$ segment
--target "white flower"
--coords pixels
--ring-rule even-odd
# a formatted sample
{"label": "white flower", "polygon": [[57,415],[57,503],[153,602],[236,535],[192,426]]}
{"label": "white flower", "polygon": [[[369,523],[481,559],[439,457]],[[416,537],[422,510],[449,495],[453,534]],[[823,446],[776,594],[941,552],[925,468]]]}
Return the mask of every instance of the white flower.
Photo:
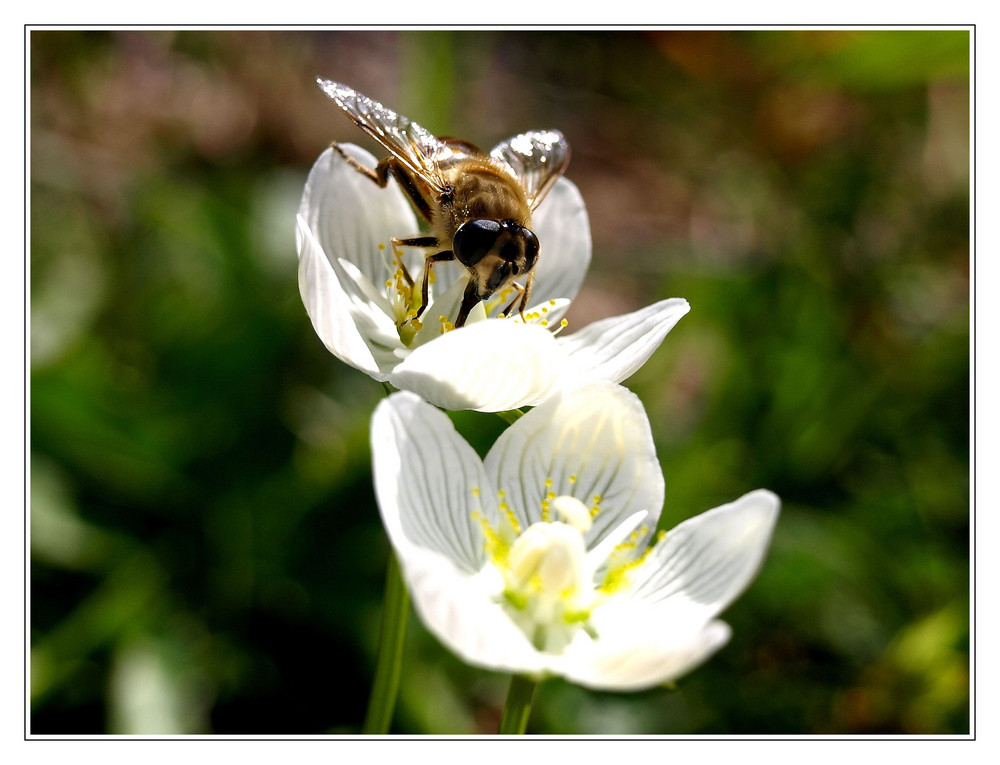
{"label": "white flower", "polygon": [[[500,296],[473,309],[466,325],[454,331],[446,321],[456,317],[468,276],[456,262],[436,265],[429,305],[418,323],[413,322],[414,297],[399,265],[394,263],[390,239],[420,234],[415,213],[395,182],[382,189],[352,168],[331,148],[320,156],[309,175],[297,218],[300,294],[318,336],[334,355],[377,380],[414,392],[443,408],[499,411],[537,404],[563,385],[587,379],[624,380],[643,364],[689,307],[684,299],[665,300],[629,314],[595,322],[572,335],[559,334],[561,319],[584,279],[591,250],[588,217],[578,189],[563,177],[555,185],[534,215],[533,228],[542,245],[532,293],[535,304],[526,311],[527,325],[518,318],[494,319],[512,297]],[[419,287],[424,251],[403,247],[401,254],[406,270]],[[341,146],[368,168],[376,166],[374,157],[354,145]]]}
{"label": "white flower", "polygon": [[381,403],[374,413],[371,436],[376,494],[383,520],[423,622],[444,644],[469,663],[495,670],[539,676],[554,674],[591,688],[619,690],[641,689],[672,680],[700,663],[729,640],[730,627],[715,618],[748,584],[760,566],[778,515],[779,498],[762,489],[682,523],[649,547],[663,500],[664,484],[645,413],[637,397],[615,383],[599,382],[559,392],[508,427],[482,461],[456,432],[447,416],[409,392],[396,393]]}

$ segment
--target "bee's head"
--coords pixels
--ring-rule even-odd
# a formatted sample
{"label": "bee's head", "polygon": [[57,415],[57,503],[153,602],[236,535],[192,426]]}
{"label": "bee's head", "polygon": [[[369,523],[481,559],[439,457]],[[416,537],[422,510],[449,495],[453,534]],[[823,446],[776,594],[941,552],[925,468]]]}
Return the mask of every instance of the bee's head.
{"label": "bee's head", "polygon": [[527,275],[535,265],[539,250],[538,239],[532,231],[512,220],[475,219],[462,224],[455,233],[453,240],[453,251],[457,260],[469,269],[479,300],[484,300],[511,281]]}

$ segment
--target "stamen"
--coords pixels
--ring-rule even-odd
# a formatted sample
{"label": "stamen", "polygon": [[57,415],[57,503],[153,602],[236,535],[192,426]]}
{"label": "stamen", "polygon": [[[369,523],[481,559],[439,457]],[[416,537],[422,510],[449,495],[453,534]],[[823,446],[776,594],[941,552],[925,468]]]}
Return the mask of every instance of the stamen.
{"label": "stamen", "polygon": [[600,511],[600,504],[602,500],[602,495],[596,493],[592,499],[593,505],[590,511],[591,517],[595,517]]}
{"label": "stamen", "polygon": [[558,327],[552,331],[553,335],[559,334],[564,328],[568,326],[568,320],[564,318],[560,322]]}
{"label": "stamen", "polygon": [[[643,525],[631,533],[627,539],[616,546],[608,558],[608,564],[603,580],[598,587],[601,592],[608,593],[628,584],[630,573],[648,559],[655,547],[651,543],[637,558],[630,558],[629,553],[637,547],[638,540],[648,532],[648,526]],[[666,532],[661,530],[656,536],[656,544],[660,544],[666,536]]]}

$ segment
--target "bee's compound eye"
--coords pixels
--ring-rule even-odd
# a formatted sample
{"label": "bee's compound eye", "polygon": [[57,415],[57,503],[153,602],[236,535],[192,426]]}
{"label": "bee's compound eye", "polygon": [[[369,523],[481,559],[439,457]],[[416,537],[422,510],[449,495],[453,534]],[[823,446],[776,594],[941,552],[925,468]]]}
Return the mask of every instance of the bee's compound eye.
{"label": "bee's compound eye", "polygon": [[539,252],[539,243],[537,237],[531,230],[522,227],[522,232],[524,240],[525,270],[529,271],[533,268]]}
{"label": "bee's compound eye", "polygon": [[501,230],[501,224],[495,220],[481,219],[468,221],[460,226],[456,232],[453,241],[453,251],[459,262],[468,267],[472,267],[479,263],[494,247]]}

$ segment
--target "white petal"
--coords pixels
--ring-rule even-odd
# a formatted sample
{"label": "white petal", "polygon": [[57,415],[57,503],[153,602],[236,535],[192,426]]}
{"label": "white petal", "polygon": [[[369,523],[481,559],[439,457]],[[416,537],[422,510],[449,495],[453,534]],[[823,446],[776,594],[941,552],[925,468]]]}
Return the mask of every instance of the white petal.
{"label": "white petal", "polygon": [[593,546],[587,553],[587,563],[591,570],[596,571],[603,565],[616,547],[627,539],[632,532],[646,519],[648,512],[640,511],[627,518],[612,529]]}
{"label": "white petal", "polygon": [[540,244],[539,256],[535,270],[535,282],[532,294],[535,302],[556,298],[573,299],[579,290],[590,264],[592,249],[589,222],[583,198],[575,185],[566,178],[560,178],[533,214],[532,226]]}
{"label": "white petal", "polygon": [[570,335],[561,335],[556,339],[569,357],[565,375],[570,379],[602,379],[620,382],[632,375],[652,354],[680,318],[691,309],[685,299],[671,298],[651,305],[631,313],[598,321]]}
{"label": "white petal", "polygon": [[[342,258],[355,264],[374,285],[382,284],[391,274],[390,237],[403,238],[419,234],[419,228],[412,208],[397,184],[391,181],[384,190],[353,168],[333,148],[327,148],[320,156],[310,171],[298,213],[313,232],[326,256],[332,260]],[[340,144],[342,148],[366,167],[373,168],[377,162],[371,154],[352,144]],[[424,253],[410,248],[403,248],[404,261],[411,270],[420,268]]]}
{"label": "white petal", "polygon": [[[372,337],[385,337],[385,327],[379,324],[389,318],[367,302],[347,293],[312,233],[300,216],[298,220],[299,256],[299,287],[302,300],[316,332],[328,350],[345,362],[381,381],[386,381],[389,372],[396,363],[395,348],[369,342],[363,333]],[[402,347],[397,335],[396,346]]]}
{"label": "white petal", "polygon": [[389,382],[396,387],[416,392],[426,400],[448,410],[502,411],[535,404],[548,396],[560,374],[561,355],[552,334],[543,328],[507,320],[490,320],[467,325],[447,333],[413,350],[390,376]]}
{"label": "white petal", "polygon": [[696,631],[680,634],[668,623],[654,624],[630,619],[618,612],[614,621],[607,619],[596,623],[598,640],[578,640],[570,646],[555,669],[570,681],[593,689],[627,691],[637,691],[672,681],[699,665],[728,642],[731,632],[727,624],[714,620]]}
{"label": "white petal", "polygon": [[475,451],[457,433],[448,417],[412,393],[400,392],[379,403],[372,417],[371,438],[375,492],[386,529],[395,547],[402,552],[414,546],[446,556],[465,572],[479,571],[485,560],[484,544],[480,525],[472,516],[477,509],[493,522],[497,516],[493,488],[487,484],[483,465]]}
{"label": "white petal", "polygon": [[653,550],[649,557],[632,572],[630,597],[668,615],[664,617],[676,620],[706,621],[722,611],[748,586],[760,567],[779,513],[780,502],[777,496],[767,490],[758,490],[745,495],[735,502],[713,509],[679,524]]}
{"label": "white petal", "polygon": [[641,510],[648,513],[647,528],[654,529],[663,503],[664,485],[648,421],[641,403],[635,395],[616,384],[598,381],[584,386],[562,391],[528,413],[501,434],[485,459],[486,471],[497,487],[505,491],[512,510],[528,525],[541,519],[541,504],[547,493],[576,497],[592,508],[595,495],[600,495],[600,510],[585,537],[590,548],[628,517]]}
{"label": "white petal", "polygon": [[495,671],[532,674],[544,671],[549,659],[533,647],[522,632],[507,615],[498,601],[502,587],[500,576],[492,566],[477,575],[471,576],[458,571],[451,563],[440,556],[420,549],[412,549],[406,553],[400,553],[401,566],[410,590],[414,606],[423,623],[442,643],[466,662]]}

